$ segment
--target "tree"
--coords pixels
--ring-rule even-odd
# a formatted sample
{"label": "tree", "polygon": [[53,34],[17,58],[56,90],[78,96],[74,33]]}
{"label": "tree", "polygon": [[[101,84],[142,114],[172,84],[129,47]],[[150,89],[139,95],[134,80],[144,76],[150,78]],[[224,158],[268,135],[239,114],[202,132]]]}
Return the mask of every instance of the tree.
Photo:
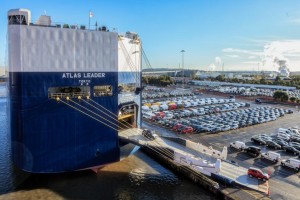
{"label": "tree", "polygon": [[273,95],[273,98],[276,100],[287,101],[289,98],[288,94],[286,92],[282,91],[275,91]]}
{"label": "tree", "polygon": [[223,82],[225,81],[225,75],[218,75],[215,79],[218,81]]}
{"label": "tree", "polygon": [[296,98],[294,97],[290,97],[290,101],[293,102],[297,101],[296,100]]}
{"label": "tree", "polygon": [[277,75],[274,81],[276,83],[277,83],[282,79],[278,76]]}
{"label": "tree", "polygon": [[287,93],[284,92],[281,97],[281,101],[283,102],[284,101],[288,101],[289,97]]}
{"label": "tree", "polygon": [[260,80],[260,84],[267,84],[266,80],[264,79],[266,78],[261,78]]}

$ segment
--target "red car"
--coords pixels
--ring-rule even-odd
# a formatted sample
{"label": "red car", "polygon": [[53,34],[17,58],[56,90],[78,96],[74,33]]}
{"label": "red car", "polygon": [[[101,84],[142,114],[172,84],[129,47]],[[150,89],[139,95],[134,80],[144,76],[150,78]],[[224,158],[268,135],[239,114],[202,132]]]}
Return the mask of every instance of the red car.
{"label": "red car", "polygon": [[174,104],[170,104],[168,107],[169,110],[173,110],[177,109],[177,106]]}
{"label": "red car", "polygon": [[174,131],[177,131],[178,128],[182,126],[182,124],[175,124],[173,128]]}
{"label": "red car", "polygon": [[248,169],[248,176],[250,177],[254,177],[260,179],[262,179],[264,181],[269,180],[269,175],[267,173],[263,173],[260,169],[251,167]]}
{"label": "red car", "polygon": [[189,126],[186,127],[180,132],[184,134],[193,132],[193,128]]}

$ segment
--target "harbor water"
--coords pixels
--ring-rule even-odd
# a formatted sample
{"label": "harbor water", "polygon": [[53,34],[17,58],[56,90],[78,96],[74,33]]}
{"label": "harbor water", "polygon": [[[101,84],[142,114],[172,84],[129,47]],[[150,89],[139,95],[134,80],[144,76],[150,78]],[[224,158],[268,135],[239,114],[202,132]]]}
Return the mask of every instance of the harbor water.
{"label": "harbor water", "polygon": [[202,200],[215,199],[212,195],[197,185],[181,176],[180,176],[165,168],[151,158],[140,151],[119,162],[108,165],[98,170],[98,174],[89,170],[58,174],[30,174],[22,171],[15,168],[11,160],[10,136],[8,123],[6,85],[0,82],[0,139],[1,143],[0,148],[0,199],[90,199],[122,199],[126,200],[137,199],[182,199],[186,200],[191,199],[197,199]]}

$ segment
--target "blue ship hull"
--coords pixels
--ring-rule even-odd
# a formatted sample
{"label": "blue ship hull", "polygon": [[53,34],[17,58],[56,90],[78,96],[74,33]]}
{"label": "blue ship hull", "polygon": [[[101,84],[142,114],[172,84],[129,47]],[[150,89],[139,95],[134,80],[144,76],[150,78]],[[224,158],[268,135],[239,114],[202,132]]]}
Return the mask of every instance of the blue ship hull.
{"label": "blue ship hull", "polygon": [[[48,87],[80,86],[76,78],[62,78],[62,72],[10,72],[9,77],[12,139],[13,145],[12,153],[14,162],[18,167],[25,171],[37,173],[44,173],[73,171],[114,162],[119,161],[120,157],[120,151],[117,131],[100,123],[60,102],[48,98]],[[93,86],[98,85],[112,85],[113,89],[113,96],[95,97],[91,96],[92,99],[112,112],[118,114],[118,96],[117,92],[118,84],[118,72],[105,72],[105,78],[96,78],[90,79],[89,87],[93,95]],[[91,106],[89,108],[95,111]]]}

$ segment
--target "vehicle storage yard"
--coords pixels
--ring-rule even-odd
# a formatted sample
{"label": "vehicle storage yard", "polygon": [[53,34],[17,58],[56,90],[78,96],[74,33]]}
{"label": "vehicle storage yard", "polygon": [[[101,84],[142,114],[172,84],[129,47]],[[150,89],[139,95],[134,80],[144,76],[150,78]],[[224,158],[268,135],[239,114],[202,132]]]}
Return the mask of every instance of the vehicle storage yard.
{"label": "vehicle storage yard", "polygon": [[[285,128],[298,127],[300,120],[300,114],[292,109],[288,107],[278,105],[274,106],[263,103],[259,105],[249,101],[236,99],[232,102],[227,101],[231,98],[226,99],[222,97],[204,95],[196,96],[187,93],[180,98],[176,97],[156,97],[151,103],[169,101],[172,103],[176,101],[183,104],[179,109],[167,110],[165,116],[158,114],[151,115],[151,117],[144,118],[143,126],[148,129],[155,130],[160,134],[165,135],[176,135],[214,148],[221,151],[224,145],[230,147],[230,143],[237,141],[245,142],[246,148],[250,146],[259,147],[262,154],[271,151],[279,153],[281,157],[279,162],[274,162],[264,158],[247,153],[246,150],[240,150],[233,148],[228,148],[228,159],[245,168],[254,167],[261,169],[264,172],[270,174],[270,197],[273,199],[299,199],[300,174],[297,170],[280,165],[282,161],[291,158],[299,159],[297,154],[299,149],[297,133],[292,134],[288,133],[282,133],[278,134],[280,128]],[[201,105],[197,105],[185,107],[184,100],[193,99],[196,103],[198,99],[205,99],[200,102],[210,99],[212,103]],[[272,148],[272,142],[268,142],[268,146],[251,141],[251,138],[258,138],[266,142],[269,141],[280,143],[280,147]],[[293,152],[285,151],[286,146],[292,146],[297,150]],[[186,115],[179,115],[186,110],[192,111]],[[188,127],[192,127],[193,131],[188,131]],[[197,130],[196,125],[202,126]],[[163,118],[168,115],[167,119]],[[288,136],[281,136],[284,134]]]}

